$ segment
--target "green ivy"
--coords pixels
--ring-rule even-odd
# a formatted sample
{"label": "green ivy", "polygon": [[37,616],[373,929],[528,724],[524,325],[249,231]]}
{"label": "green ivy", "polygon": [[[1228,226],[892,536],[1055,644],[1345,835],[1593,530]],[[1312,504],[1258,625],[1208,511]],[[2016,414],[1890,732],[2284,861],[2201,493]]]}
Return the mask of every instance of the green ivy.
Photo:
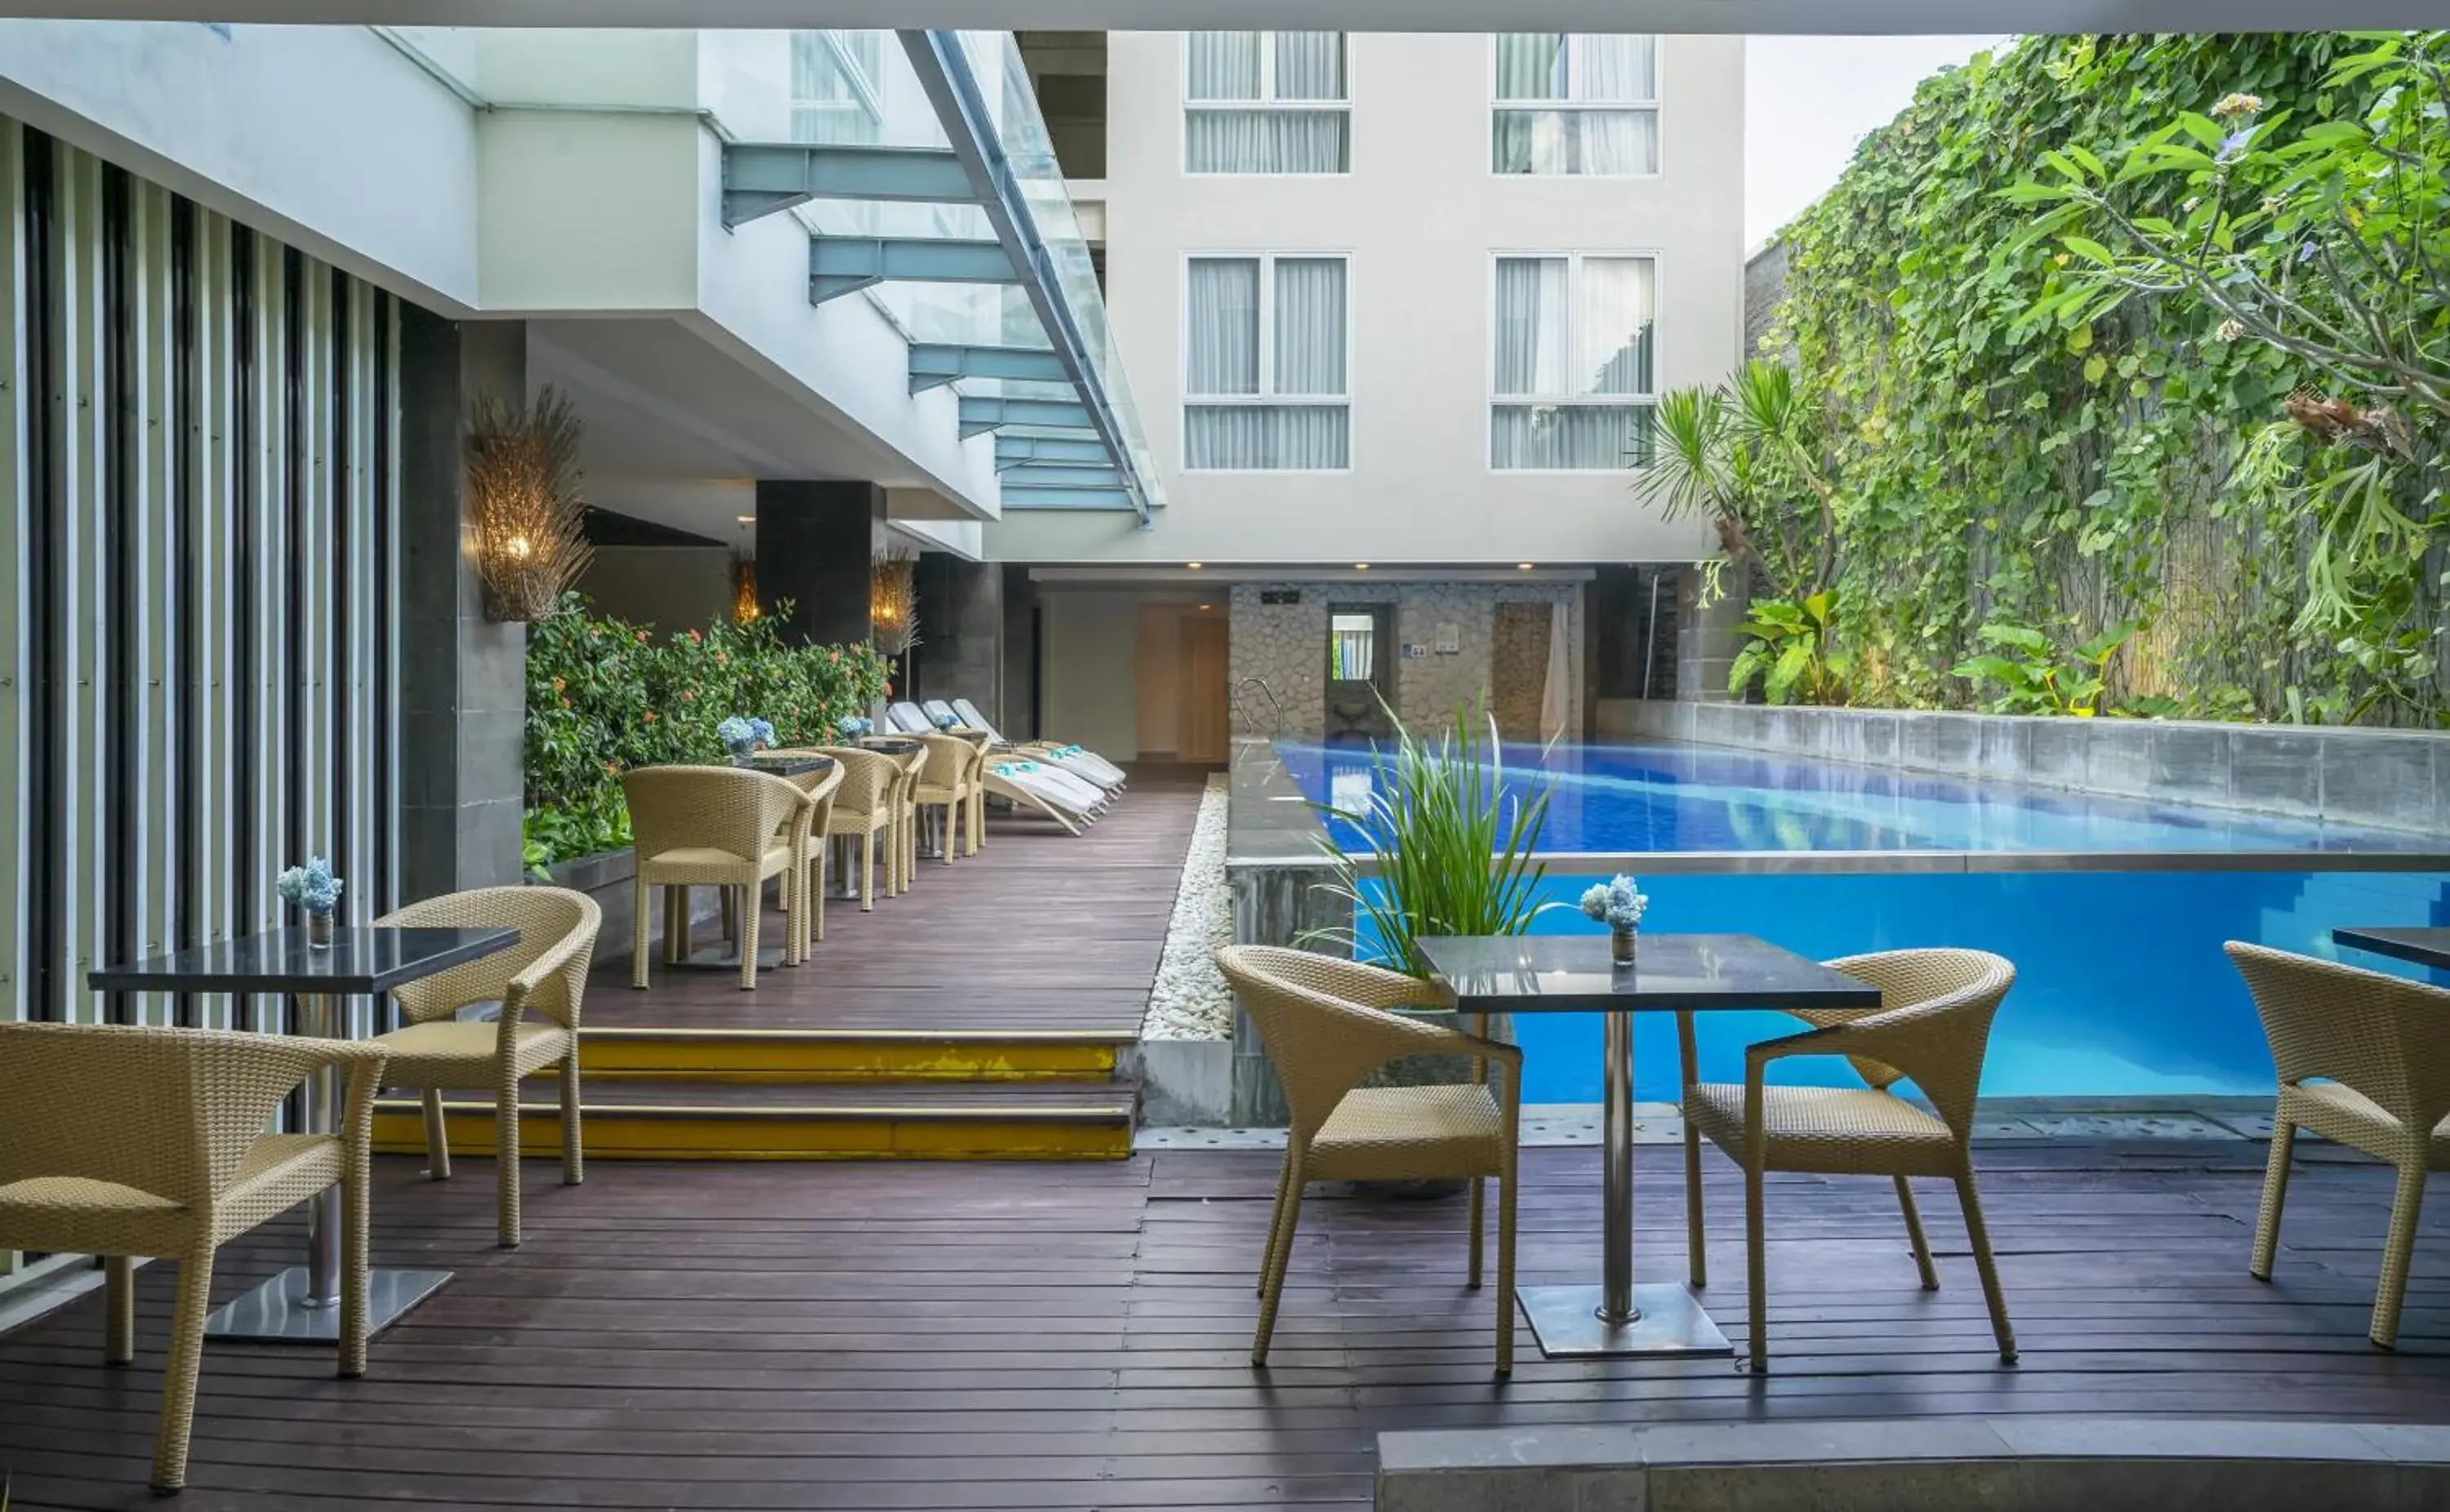
{"label": "green ivy", "polygon": [[[1861,702],[1950,708],[1997,696],[1958,670],[1993,649],[1978,633],[1986,623],[2028,627],[2054,646],[2081,646],[2131,622],[2145,627],[2104,669],[2111,705],[2202,716],[2437,722],[2443,707],[2438,683],[2363,644],[2345,644],[2302,623],[2318,537],[2300,495],[2240,483],[2253,439],[2281,418],[2291,393],[2323,380],[2308,362],[2266,342],[2221,339],[2221,312],[2181,294],[2126,300],[2095,320],[2034,320],[2031,314],[2059,283],[2069,252],[2032,231],[2035,211],[2000,191],[2068,145],[2132,142],[2242,90],[2304,122],[2363,110],[2365,102],[2326,80],[2335,61],[2367,42],[2310,35],[2034,37],[1925,81],[1908,110],[1865,140],[1835,188],[1786,229],[1786,291],[1764,344],[1820,390],[1838,496],[1839,629]],[[2433,574],[2400,601],[2388,644],[2430,649],[2440,608]],[[2386,485],[2412,517],[2437,482],[2421,467]],[[2136,196],[2167,191],[2158,184],[2123,186]]]}
{"label": "green ivy", "polygon": [[525,731],[526,862],[532,867],[629,844],[629,828],[619,774],[635,766],[725,761],[715,727],[731,713],[768,719],[785,747],[835,743],[837,722],[891,693],[886,662],[871,646],[789,646],[774,629],[788,608],[743,626],[726,621],[660,640],[646,627],[589,614],[584,598],[568,593],[558,612],[529,627]]}

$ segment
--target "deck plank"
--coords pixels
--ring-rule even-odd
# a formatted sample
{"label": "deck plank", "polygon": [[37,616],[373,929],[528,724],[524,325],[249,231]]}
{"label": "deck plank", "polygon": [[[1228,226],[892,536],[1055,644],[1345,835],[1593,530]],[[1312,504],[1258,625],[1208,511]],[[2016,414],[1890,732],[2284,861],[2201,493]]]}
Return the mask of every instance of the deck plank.
{"label": "deck plank", "polygon": [[[376,1343],[370,1377],[337,1382],[324,1352],[219,1346],[208,1352],[185,1511],[338,1512],[341,1507],[904,1508],[1367,1506],[1376,1432],[1402,1427],[2051,1412],[2229,1415],[2450,1422],[2450,1222],[2427,1219],[2399,1353],[2374,1351],[2362,1338],[2390,1189],[2387,1171],[2322,1159],[2298,1173],[2276,1282],[2256,1284],[2243,1270],[2260,1168],[2257,1146],[2047,1144],[1978,1152],[2024,1363],[1999,1367],[1953,1204],[1924,1193],[1945,1289],[1918,1289],[1886,1182],[1784,1176],[1768,1187],[1774,1377],[1737,1377],[1724,1361],[1550,1363],[1522,1330],[1513,1382],[1489,1377],[1491,1296],[1464,1289],[1463,1199],[1367,1200],[1317,1188],[1306,1207],[1271,1369],[1254,1373],[1246,1357],[1274,1157],[1260,1152],[1171,1152],[1105,1166],[599,1166],[574,1190],[532,1163],[524,1248],[494,1249],[490,1173],[479,1158],[450,1184],[423,1182],[408,1159],[379,1163],[378,1260],[456,1268],[458,1281]],[[17,1511],[142,1507],[173,1267],[141,1273],[137,1364],[102,1367],[98,1297],[0,1339],[0,1463],[17,1475]],[[1599,1265],[1595,1150],[1526,1152],[1520,1263],[1525,1282],[1588,1280]],[[1637,1266],[1654,1280],[1682,1273],[1678,1151],[1639,1151]],[[1706,1193],[1714,1274],[1707,1304],[1732,1333],[1744,1320],[1740,1184],[1714,1155]],[[289,1260],[294,1224],[227,1250],[216,1289],[232,1293]]]}

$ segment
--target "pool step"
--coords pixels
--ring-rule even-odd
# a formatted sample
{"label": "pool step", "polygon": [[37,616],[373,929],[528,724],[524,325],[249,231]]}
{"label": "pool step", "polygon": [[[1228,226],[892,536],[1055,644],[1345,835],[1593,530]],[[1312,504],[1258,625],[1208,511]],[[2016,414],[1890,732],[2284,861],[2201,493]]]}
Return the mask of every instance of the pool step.
{"label": "pool step", "polygon": [[1094,1080],[1111,1076],[1128,1034],[1088,1029],[920,1031],[724,1028],[585,1027],[580,1034],[582,1077],[786,1083],[966,1081]]}
{"label": "pool step", "polygon": [[[1120,1159],[1130,1154],[1138,1095],[1136,1085],[1109,1080],[911,1081],[853,1084],[670,1081],[612,1077],[582,1081],[585,1149],[590,1159]],[[558,1158],[560,1144],[559,1089],[551,1078],[533,1078],[522,1085],[521,1149],[532,1159]],[[490,1156],[495,1139],[493,1101],[479,1093],[445,1094],[446,1129],[454,1155]],[[415,1095],[393,1092],[376,1103],[375,1145],[382,1153],[421,1153],[425,1148],[421,1105]]]}

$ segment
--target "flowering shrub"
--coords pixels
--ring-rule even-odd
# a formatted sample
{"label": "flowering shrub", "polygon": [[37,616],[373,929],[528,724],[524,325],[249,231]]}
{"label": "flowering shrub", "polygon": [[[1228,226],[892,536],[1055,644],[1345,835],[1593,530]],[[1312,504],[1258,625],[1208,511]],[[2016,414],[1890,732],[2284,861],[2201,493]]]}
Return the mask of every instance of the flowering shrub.
{"label": "flowering shrub", "polygon": [[757,708],[772,727],[771,744],[787,746],[825,744],[838,725],[889,692],[886,662],[868,645],[788,647],[775,629],[779,612],[744,625],[722,622],[658,641],[647,628],[589,614],[582,595],[565,594],[558,612],[529,627],[525,729],[526,863],[535,867],[631,843],[619,774],[640,766],[720,762],[726,749],[718,730],[731,709]]}

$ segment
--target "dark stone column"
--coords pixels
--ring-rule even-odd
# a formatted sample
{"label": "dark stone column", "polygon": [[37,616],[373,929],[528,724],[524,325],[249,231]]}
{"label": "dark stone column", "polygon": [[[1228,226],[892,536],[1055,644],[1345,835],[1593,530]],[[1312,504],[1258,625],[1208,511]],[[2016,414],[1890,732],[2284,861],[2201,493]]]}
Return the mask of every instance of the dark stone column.
{"label": "dark stone column", "polygon": [[1026,566],[1009,563],[1002,567],[1001,611],[1003,622],[1001,641],[1003,663],[1000,708],[989,711],[1001,732],[1013,739],[1034,738],[1038,733],[1038,594]]}
{"label": "dark stone column", "polygon": [[915,654],[914,696],[922,700],[967,698],[1000,727],[1001,685],[1004,674],[1004,572],[1000,565],[969,562],[943,552],[922,555],[916,574],[921,643]]}
{"label": "dark stone column", "polygon": [[[760,608],[773,616],[787,641],[820,644],[865,643],[871,637],[870,577],[876,526],[884,517],[885,491],[868,482],[759,480],[756,489],[756,576]],[[787,616],[777,607],[787,602],[791,606]]]}
{"label": "dark stone column", "polygon": [[480,393],[517,396],[525,392],[525,328],[521,322],[454,322],[405,305],[400,350],[401,456],[400,576],[401,660],[401,806],[399,816],[402,898],[412,901],[463,888],[516,882],[520,877],[526,627],[486,620],[463,495],[465,430],[472,401]]}

